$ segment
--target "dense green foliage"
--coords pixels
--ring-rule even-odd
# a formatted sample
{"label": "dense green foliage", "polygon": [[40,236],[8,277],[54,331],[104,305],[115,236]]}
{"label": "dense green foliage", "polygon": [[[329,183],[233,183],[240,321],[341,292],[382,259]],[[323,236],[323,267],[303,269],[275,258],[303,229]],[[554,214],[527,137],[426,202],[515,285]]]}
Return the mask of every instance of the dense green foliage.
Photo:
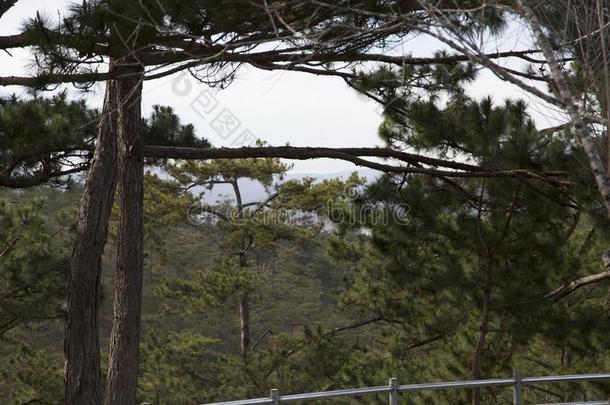
{"label": "dense green foliage", "polygon": [[[0,186],[14,188],[30,187],[42,184],[49,184],[57,186],[66,186],[87,169],[91,158],[99,115],[99,111],[89,108],[83,100],[69,100],[65,92],[50,98],[12,96],[0,99]],[[196,138],[192,124],[183,125],[172,108],[155,105],[150,117],[142,119],[143,137],[148,145],[164,145],[204,147],[211,146],[207,140]],[[157,165],[164,163],[160,159],[148,163]]]}
{"label": "dense green foliage", "polygon": [[[577,163],[583,158],[571,141],[561,136],[541,136],[528,116],[524,103],[508,101],[501,105],[494,105],[491,99],[475,102],[458,93],[442,108],[433,100],[415,100],[402,104],[401,115],[390,109],[380,132],[387,143],[400,147],[409,147],[446,156],[460,154],[483,166],[528,168],[538,171],[567,171],[571,182],[567,191],[566,184],[512,179],[465,179],[457,181],[443,178],[411,177],[407,179],[386,176],[369,188],[357,203],[363,206],[408,207],[408,216],[381,223],[365,222],[372,230],[372,240],[347,241],[343,238],[334,238],[335,256],[353,261],[360,270],[349,282],[343,303],[401,327],[393,333],[401,378],[410,379],[415,375],[425,380],[477,379],[509,374],[515,369],[541,373],[579,372],[607,367],[606,345],[608,308],[607,293],[602,285],[593,285],[566,296],[550,294],[566,281],[598,271],[607,225],[601,204],[587,179],[590,174]],[[573,388],[551,389],[546,399],[580,399],[589,395]],[[509,397],[498,396],[502,391],[489,390],[482,394],[484,403],[509,402]],[[422,347],[427,356],[409,355],[409,349],[416,340],[433,342]],[[458,396],[449,393],[433,396],[448,402],[460,400]],[[463,401],[471,396],[464,392]],[[531,394],[534,401],[542,401]]]}
{"label": "dense green foliage", "polygon": [[[563,185],[513,179],[473,179],[456,181],[423,177],[395,178],[387,175],[366,188],[349,188],[362,182],[356,178],[343,182],[288,181],[278,188],[272,186],[273,175],[283,174],[285,167],[274,161],[219,162],[165,167],[174,175],[168,181],[149,174],[147,181],[147,243],[140,399],[154,403],[175,404],[263,396],[274,386],[287,393],[383,384],[390,375],[411,382],[508,376],[515,368],[528,375],[596,372],[608,366],[605,339],[608,333],[606,292],[600,283],[552,300],[545,296],[566,281],[595,271],[605,238],[598,202],[579,184],[568,200]],[[408,137],[401,137],[397,121],[389,114],[383,130],[392,123],[392,142],[410,143],[428,151],[458,149],[478,162],[559,171],[579,157],[562,137],[541,138],[520,103],[494,104],[456,99],[442,109],[423,102],[410,105],[413,125]],[[61,324],[58,320],[32,321],[58,304],[62,291],[45,288],[44,306],[30,306],[27,319],[3,335],[6,353],[2,360],[13,372],[3,374],[3,402],[20,403],[37,398],[56,404],[61,391]],[[277,207],[325,208],[320,212],[336,222],[320,234],[319,225],[302,228],[235,217],[227,221],[189,222],[189,207],[200,198],[184,192],[193,182],[205,196],[207,181],[228,181],[246,177],[258,180],[277,195]],[[607,385],[546,386],[544,391],[528,390],[525,398],[534,402],[607,396]],[[44,211],[49,219],[52,211],[75,205],[79,189],[64,191],[47,190],[4,194],[9,201],[29,201],[40,194],[45,197]],[[230,297],[246,287],[251,304],[252,348],[245,357],[239,350],[239,318]],[[417,403],[465,403],[473,396],[469,391],[413,395]],[[39,270],[30,261],[49,251],[60,256],[69,245],[53,237],[53,250],[39,249],[20,264],[21,280]],[[247,233],[260,242],[251,252],[247,269],[240,267],[233,252]],[[20,212],[40,212],[40,202],[4,206],[7,218],[19,218]],[[508,389],[482,390],[485,404],[509,401]],[[110,321],[110,299],[102,302],[102,335],[106,342]],[[454,128],[450,145],[436,134],[448,127]],[[232,203],[223,201],[205,207],[226,210]],[[41,219],[27,222],[32,230],[45,226]],[[111,284],[110,272],[105,272],[102,290]],[[386,399],[367,397],[364,404]],[[572,172],[576,179],[587,173]],[[69,229],[70,218],[61,221]],[[45,268],[55,263],[47,258]]]}
{"label": "dense green foliage", "polygon": [[[607,367],[607,297],[603,284],[594,284],[565,296],[546,296],[568,280],[595,272],[606,237],[605,222],[594,192],[586,187],[587,171],[570,170],[569,183],[503,178],[449,180],[445,178],[384,176],[366,187],[359,177],[319,182],[309,178],[274,184],[290,167],[273,158],[192,163],[149,162],[157,166],[146,178],[146,263],[140,399],[154,403],[181,404],[266,395],[273,386],[287,393],[382,384],[392,375],[405,382],[501,377],[517,369],[526,375],[596,372]],[[45,403],[61,403],[62,334],[61,307],[72,227],[80,186],[64,189],[42,188],[4,193],[0,211],[2,224],[2,361],[1,402],[18,404],[34,400]],[[527,115],[524,103],[468,100],[458,90],[445,106],[418,97],[387,113],[380,133],[389,144],[445,155],[458,153],[483,166],[517,167],[546,172],[578,167],[579,150],[564,136],[541,136]],[[165,133],[186,143],[203,143],[167,109],[158,107],[146,124],[152,140]],[[527,399],[536,402],[564,399],[597,398],[607,395],[607,385],[549,386],[543,391],[527,390]],[[478,394],[484,402],[507,402],[510,391],[495,389],[478,392],[438,392],[413,396],[415,402],[465,403]],[[111,303],[106,293],[111,283],[111,272],[103,273],[101,325],[105,351],[111,319]],[[240,349],[240,301],[247,294],[251,339],[246,352]],[[270,197],[254,203],[238,187],[245,178],[265,186]],[[233,198],[213,203],[204,198],[219,183],[232,185]],[[114,261],[110,248],[104,260],[106,268]]]}
{"label": "dense green foliage", "polygon": [[0,332],[2,360],[1,402],[22,403],[37,397],[43,403],[59,403],[62,393],[61,345],[57,346],[55,337],[47,341],[48,330],[53,330],[53,336],[61,331],[62,309],[65,293],[65,269],[68,264],[75,202],[74,195],[69,192],[52,191],[48,189],[30,193],[26,196],[6,193],[0,201],[0,238],[2,246],[0,253],[0,321],[2,326]]}
{"label": "dense green foliage", "polygon": [[[555,178],[450,178],[423,176],[383,176],[365,187],[359,177],[321,182],[308,178],[275,184],[291,167],[276,159],[243,159],[196,162],[150,161],[145,190],[146,251],[139,401],[160,404],[181,404],[264,396],[275,386],[288,393],[386,384],[388,377],[398,377],[401,383],[507,377],[516,369],[527,375],[598,372],[610,366],[607,343],[609,308],[607,282],[592,284],[561,296],[552,293],[571,279],[600,271],[599,258],[609,238],[604,209],[578,146],[568,132],[544,133],[536,128],[523,101],[471,100],[462,87],[475,78],[475,67],[467,63],[384,68],[348,81],[351,86],[384,103],[386,115],[378,133],[388,147],[471,162],[498,170],[525,169],[535,173],[563,172]],[[0,106],[0,176],[34,178],[32,185],[57,179],[67,190],[41,188],[26,192],[4,191],[0,203],[1,360],[0,403],[62,403],[62,305],[72,226],[80,188],[60,176],[37,179],[32,173],[53,173],[76,160],[80,172],[87,166],[98,113],[61,95],[54,99],[6,100]],[[204,45],[230,31],[228,44],[238,51],[251,35],[276,35],[262,9],[249,1],[138,2],[100,1],[75,6],[72,15],[57,25],[41,18],[29,22],[28,35],[66,35],[80,38],[74,49],[57,45],[39,46],[39,68],[43,74],[88,70],[87,60],[107,42],[109,55],[123,48],[110,28],[116,23],[126,33],[138,18],[146,20],[135,45],[159,50],[176,39],[176,32],[200,35]],[[143,123],[145,142],[150,144],[208,146],[167,107],[157,107]],[[530,403],[606,398],[610,393],[609,384],[550,385],[525,391]],[[510,391],[501,388],[411,395],[412,403],[508,403]],[[317,52],[342,34],[326,28],[331,22],[345,22],[348,27],[374,26],[375,18],[329,11],[314,21]],[[101,311],[103,350],[107,351],[111,314],[109,291],[114,251],[109,248],[104,258]],[[230,82],[235,66],[220,63],[196,73],[211,84]],[[269,192],[268,200],[251,202],[238,186],[245,178],[260,184]],[[218,183],[232,186],[233,199],[211,203],[204,197]],[[470,25],[499,31],[504,23],[498,14],[490,14]],[[399,3],[411,12],[408,2],[362,2],[366,10],[383,11]],[[373,45],[375,38],[331,51],[360,51]],[[308,212],[326,222],[290,222],[294,215]],[[249,337],[244,350],[243,304],[248,307]],[[311,11],[280,9],[288,21]],[[342,402],[386,402],[386,398],[367,397]],[[32,140],[31,133],[43,134],[44,141]],[[159,4],[171,7],[169,20]],[[304,44],[291,37],[292,45]]]}

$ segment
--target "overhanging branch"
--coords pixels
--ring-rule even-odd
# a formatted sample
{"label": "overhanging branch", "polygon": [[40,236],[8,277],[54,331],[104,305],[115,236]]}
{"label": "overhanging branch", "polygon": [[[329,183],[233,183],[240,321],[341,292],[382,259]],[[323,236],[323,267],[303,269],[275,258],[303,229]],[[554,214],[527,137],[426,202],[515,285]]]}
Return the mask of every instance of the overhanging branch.
{"label": "overhanging branch", "polygon": [[[483,177],[487,178],[496,177],[534,178],[557,184],[565,184],[558,178],[566,174],[561,172],[538,172],[525,169],[501,170],[486,168],[474,165],[393,150],[388,148],[343,148],[274,146],[231,148],[198,148],[188,147],[154,146],[144,146],[143,152],[145,157],[154,158],[196,160],[249,158],[281,158],[297,160],[304,160],[322,158],[338,159],[351,162],[358,166],[367,167],[384,172],[401,173],[424,174],[440,177]],[[410,165],[394,165],[367,160],[362,157],[373,157],[387,159],[393,159]],[[421,167],[425,165],[433,167]]]}
{"label": "overhanging branch", "polygon": [[[306,65],[313,63],[323,64],[332,62],[349,63],[374,62],[401,66],[408,65],[451,64],[469,61],[469,57],[461,54],[432,57],[395,56],[379,54],[348,53],[338,54],[297,53],[286,53],[282,51],[268,51],[256,53],[211,51],[208,47],[198,52],[170,51],[151,53],[142,53],[138,59],[147,66],[168,66],[167,70],[163,72],[149,75],[145,80],[158,79],[188,68],[215,63],[246,63],[258,68],[269,70],[292,70],[321,75],[348,77],[353,77],[353,73],[347,72],[342,69],[315,69]],[[89,72],[91,73],[52,74],[37,76],[10,76],[0,77],[0,86],[18,85],[29,87],[41,87],[47,85],[67,83],[92,83],[116,78],[108,72]],[[27,37],[20,33],[19,35],[0,37],[0,49],[23,47],[27,46]],[[530,55],[539,52],[535,50],[526,50],[522,51],[498,52],[485,55],[490,59],[498,59],[512,57],[526,58]],[[180,63],[184,65],[171,68],[169,66]]]}
{"label": "overhanging branch", "polygon": [[37,186],[58,178],[80,173],[88,168],[88,164],[84,164],[84,165],[77,167],[71,169],[51,172],[39,172],[30,176],[26,175],[20,176],[6,176],[0,175],[0,187],[13,188],[27,188]]}
{"label": "overhanging branch", "polygon": [[[143,157],[159,159],[196,160],[278,158],[297,160],[304,160],[324,158],[336,159],[350,162],[357,166],[365,167],[387,173],[420,174],[443,178],[515,178],[540,180],[560,188],[570,184],[564,178],[566,172],[540,172],[527,169],[513,169],[503,170],[436,158],[380,147],[347,148],[274,146],[232,148],[205,148],[170,146],[144,145],[142,151]],[[84,171],[88,166],[84,163],[73,169],[48,173],[42,172],[29,176],[18,176],[4,175],[0,176],[0,187],[21,188],[36,186],[52,179]],[[364,157],[384,159],[384,162],[368,160]]]}

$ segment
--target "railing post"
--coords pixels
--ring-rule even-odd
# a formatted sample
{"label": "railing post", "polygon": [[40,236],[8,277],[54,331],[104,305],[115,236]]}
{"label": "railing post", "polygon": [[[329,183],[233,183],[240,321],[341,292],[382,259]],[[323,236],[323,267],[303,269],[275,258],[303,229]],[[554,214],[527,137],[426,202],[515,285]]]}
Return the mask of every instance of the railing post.
{"label": "railing post", "polygon": [[280,401],[279,398],[280,398],[279,389],[271,389],[271,397],[273,405],[278,405]]}
{"label": "railing post", "polygon": [[397,378],[390,378],[389,381],[389,385],[391,389],[390,393],[389,394],[389,405],[398,405],[398,382]]}
{"label": "railing post", "polygon": [[513,380],[514,378],[513,387],[513,399],[514,405],[521,405],[523,404],[522,399],[522,379],[520,374],[518,371],[514,371],[513,374]]}

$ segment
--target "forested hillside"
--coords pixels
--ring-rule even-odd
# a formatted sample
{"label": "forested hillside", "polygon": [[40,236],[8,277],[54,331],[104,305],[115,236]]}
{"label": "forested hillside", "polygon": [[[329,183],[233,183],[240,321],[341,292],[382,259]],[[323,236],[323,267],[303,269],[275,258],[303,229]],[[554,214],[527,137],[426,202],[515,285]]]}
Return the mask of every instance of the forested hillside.
{"label": "forested hillside", "polygon": [[[581,403],[610,397],[610,247],[610,3],[606,0],[543,1],[539,0],[361,0],[337,1],[305,0],[94,0],[51,2],[52,13],[42,11],[41,2],[0,0],[1,36],[0,133],[0,403],[85,405],[194,404],[267,396],[274,387],[284,394],[385,385],[385,395],[339,398],[328,403],[384,403],[399,390],[387,378],[397,378],[400,384],[502,378],[516,390],[494,386],[401,393],[400,403],[432,404]],[[322,160],[353,166],[355,172],[342,176],[295,176],[295,162]],[[589,374],[597,374],[596,382],[529,384],[518,376]],[[277,74],[273,98],[251,92],[262,74]],[[232,85],[235,110],[218,95]],[[316,94],[305,104],[301,98],[307,90]]]}
{"label": "forested hillside", "polygon": [[[269,389],[280,385],[285,393],[383,384],[389,375],[408,382],[466,379],[510,375],[515,368],[531,374],[595,372],[607,365],[604,334],[607,328],[604,290],[590,288],[564,301],[544,299],[545,292],[562,281],[559,268],[583,270],[597,260],[595,227],[585,220],[557,236],[568,239],[565,248],[545,230],[543,239],[522,226],[519,215],[531,216],[530,211],[514,212],[514,230],[503,220],[499,221],[500,232],[515,235],[497,254],[504,255],[489,291],[496,306],[484,314],[486,284],[478,284],[481,260],[468,252],[493,237],[494,219],[487,218],[484,232],[493,232],[481,239],[481,229],[468,231],[468,221],[476,227],[477,212],[462,209],[462,201],[449,190],[431,188],[433,184],[413,182],[399,194],[409,202],[410,212],[394,229],[391,216],[379,226],[359,221],[384,217],[369,215],[353,220],[354,207],[334,214],[335,226],[298,240],[282,240],[252,251],[250,275],[232,273],[229,267],[215,267],[229,254],[223,243],[227,231],[218,223],[192,223],[186,211],[164,212],[164,221],[152,221],[147,227],[144,285],[142,363],[138,397],[144,402],[167,404],[195,403],[266,395]],[[43,287],[46,293],[36,303],[17,295],[3,298],[2,403],[23,403],[33,400],[43,403],[60,403],[62,385],[63,293],[64,274],[81,186],[74,184],[65,189],[44,188],[3,192],[3,221],[25,218],[16,212],[28,208],[28,218],[18,228],[54,240],[42,274],[18,273],[18,280],[5,280],[5,284],[20,283],[31,291]],[[112,253],[104,254],[100,316],[102,351],[107,352],[112,315],[110,298]],[[577,385],[528,392],[531,399],[598,397],[607,393],[606,385]],[[246,285],[250,292],[252,346],[245,356],[240,350],[239,290]],[[390,186],[386,178],[349,201],[355,207],[368,203],[363,198],[377,199]],[[469,392],[418,395],[420,403],[468,401]],[[494,402],[508,401],[511,394],[506,389],[482,390],[483,397]],[[441,192],[444,201],[442,219],[429,204],[428,192]],[[14,257],[31,253],[34,236],[26,244],[12,248]],[[536,252],[548,251],[548,259],[519,246],[536,238]],[[449,200],[456,204],[460,229],[452,224]],[[147,210],[157,210],[161,189],[160,194],[148,201]],[[19,323],[9,324],[11,314],[21,318]],[[546,219],[550,207],[541,199]],[[374,233],[356,231],[364,225]],[[429,232],[429,221],[438,224]],[[424,197],[425,210],[417,200]],[[526,235],[525,243],[515,236]],[[435,231],[442,222],[444,231]]]}

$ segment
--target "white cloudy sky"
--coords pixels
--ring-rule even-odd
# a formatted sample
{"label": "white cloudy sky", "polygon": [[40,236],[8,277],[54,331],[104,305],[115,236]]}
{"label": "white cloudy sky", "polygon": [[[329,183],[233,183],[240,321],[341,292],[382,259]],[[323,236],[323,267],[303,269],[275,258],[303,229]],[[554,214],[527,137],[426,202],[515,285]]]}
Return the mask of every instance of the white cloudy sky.
{"label": "white cloudy sky", "polygon": [[[344,146],[376,146],[381,144],[376,134],[380,120],[377,105],[358,96],[338,78],[319,77],[293,72],[268,72],[249,68],[241,71],[232,85],[227,89],[222,90],[208,89],[200,84],[193,84],[188,92],[182,90],[185,86],[179,86],[177,92],[172,90],[182,78],[168,77],[145,83],[143,101],[145,116],[149,113],[153,105],[158,104],[173,106],[184,122],[192,122],[196,127],[198,134],[209,139],[216,146],[230,146],[235,140],[234,136],[224,139],[217,135],[209,125],[216,113],[206,114],[191,104],[198,98],[213,94],[218,104],[214,112],[227,109],[242,122],[235,135],[245,129],[272,145],[317,146],[339,147]],[[468,90],[474,96],[491,95],[498,103],[507,97],[524,97],[529,102],[534,117],[541,126],[556,125],[556,121],[538,101],[528,98],[519,90],[496,79],[491,74],[481,74],[479,78]],[[57,16],[71,2],[64,0],[20,0],[2,19],[0,35],[15,34],[24,18],[35,16],[37,9],[51,16]],[[294,172],[318,173],[350,170],[355,167],[348,163],[325,159],[295,162]],[[5,54],[0,55],[0,75],[25,75],[24,67],[29,59],[28,53],[11,52],[12,56]],[[439,44],[421,37],[403,43],[399,51],[417,56],[428,56]],[[509,40],[502,45],[501,50],[523,48],[523,36],[516,27]],[[101,107],[102,86],[97,86],[93,94],[80,95],[87,98],[92,106]],[[8,87],[0,90],[0,94],[24,91],[18,87]]]}

